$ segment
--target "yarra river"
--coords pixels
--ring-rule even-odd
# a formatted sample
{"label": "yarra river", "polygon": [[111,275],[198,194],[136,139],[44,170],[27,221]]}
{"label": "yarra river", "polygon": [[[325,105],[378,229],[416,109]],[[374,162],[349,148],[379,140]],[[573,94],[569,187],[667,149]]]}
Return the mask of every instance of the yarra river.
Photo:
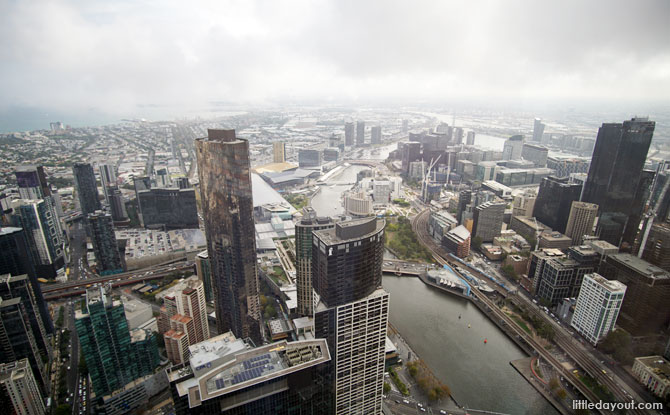
{"label": "yarra river", "polygon": [[[389,276],[383,276],[383,286],[390,294],[390,321],[415,351],[427,364],[438,378],[449,387],[459,404],[471,408],[513,414],[557,414],[554,408],[525,380],[514,369],[508,362],[527,356],[483,314],[473,305],[467,301],[438,291],[425,285],[417,278]],[[322,186],[321,191],[312,199],[312,205],[320,216],[335,216],[343,213],[340,197],[342,192],[351,188],[350,184]],[[356,174],[366,168],[362,166],[350,166],[331,180],[342,183],[352,183],[356,181]]]}

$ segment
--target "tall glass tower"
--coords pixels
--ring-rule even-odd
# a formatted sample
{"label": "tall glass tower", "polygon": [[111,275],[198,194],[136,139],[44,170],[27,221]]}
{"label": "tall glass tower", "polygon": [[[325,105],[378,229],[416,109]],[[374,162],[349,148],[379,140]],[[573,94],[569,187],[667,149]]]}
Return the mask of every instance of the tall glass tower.
{"label": "tall glass tower", "polygon": [[656,124],[646,118],[633,118],[622,123],[604,123],[599,129],[586,184],[580,201],[597,204],[600,208],[599,230],[600,238],[618,246],[622,243],[633,245],[640,219],[643,204],[636,200],[638,196],[642,199],[641,190],[650,183],[649,178],[642,173]]}
{"label": "tall glass tower", "polygon": [[78,163],[73,166],[73,170],[75,186],[78,196],[82,213],[86,216],[89,214],[102,209],[98,194],[96,180],[93,168],[89,163]]}
{"label": "tall glass tower", "polygon": [[250,337],[257,345],[261,342],[260,313],[256,259],[255,228],[253,218],[253,206],[248,141],[236,137],[234,130],[208,129],[208,137],[199,139],[195,142],[203,213],[209,257],[211,262],[212,281],[218,334],[231,330],[237,338]]}
{"label": "tall glass tower", "polygon": [[358,220],[337,223],[334,228],[314,232],[312,251],[313,255],[312,268],[314,291],[318,301],[314,311],[315,337],[326,339],[331,355],[330,381],[336,414],[364,414],[381,413],[382,394],[384,371],[384,353],[390,295],[382,288],[382,269],[385,220],[372,217]]}

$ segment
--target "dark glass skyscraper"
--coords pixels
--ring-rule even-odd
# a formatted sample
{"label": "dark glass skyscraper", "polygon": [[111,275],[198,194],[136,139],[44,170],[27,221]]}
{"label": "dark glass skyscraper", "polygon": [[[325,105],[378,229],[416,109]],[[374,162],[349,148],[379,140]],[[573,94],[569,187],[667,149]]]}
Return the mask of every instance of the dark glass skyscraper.
{"label": "dark glass skyscraper", "polygon": [[53,324],[46,303],[43,298],[40,286],[38,282],[34,266],[34,260],[28,247],[23,229],[14,227],[2,227],[0,230],[0,275],[5,274],[9,274],[15,276],[27,274],[29,279],[42,320],[48,333],[53,333]]}
{"label": "dark glass skyscraper", "polygon": [[582,201],[599,205],[600,209],[599,229],[601,238],[617,246],[621,243],[633,244],[641,212],[637,211],[642,207],[635,199],[641,185],[642,172],[655,127],[655,123],[647,118],[635,118],[621,123],[604,123],[599,129],[590,167],[582,197]]}
{"label": "dark glass skyscraper", "polygon": [[250,337],[259,345],[261,338],[260,324],[260,311],[256,257],[255,230],[253,216],[252,186],[250,173],[249,146],[247,140],[236,138],[234,130],[221,130],[209,129],[207,138],[197,139],[195,143],[198,167],[203,215],[206,233],[209,257],[211,262],[218,334],[231,330],[239,338]]}
{"label": "dark glass skyscraper", "polygon": [[96,180],[93,168],[89,163],[78,163],[73,166],[73,170],[75,186],[83,215],[86,216],[89,214],[102,209],[98,194]]}
{"label": "dark glass skyscraper", "polygon": [[313,208],[309,207],[303,209],[303,218],[295,224],[296,269],[297,303],[298,313],[305,316],[313,316],[312,258],[312,237],[313,231],[331,228],[335,225],[331,218],[325,217],[317,217]]}
{"label": "dark glass skyscraper", "polygon": [[581,183],[570,183],[568,178],[558,178],[550,175],[542,180],[535,203],[533,213],[537,220],[558,232],[565,233],[567,224],[569,218],[572,202],[579,200],[582,187]]}
{"label": "dark glass skyscraper", "polygon": [[385,341],[388,317],[389,295],[381,286],[385,220],[372,217],[363,219],[337,223],[334,228],[313,232],[312,259],[314,293],[319,297],[314,313],[315,337],[326,339],[332,358],[330,371],[333,396],[333,406],[336,414],[377,414],[381,412]]}
{"label": "dark glass skyscraper", "polygon": [[97,271],[102,275],[118,273],[123,271],[124,267],[123,262],[118,247],[114,231],[112,218],[110,214],[99,211],[88,215],[87,221],[93,247],[97,263]]}

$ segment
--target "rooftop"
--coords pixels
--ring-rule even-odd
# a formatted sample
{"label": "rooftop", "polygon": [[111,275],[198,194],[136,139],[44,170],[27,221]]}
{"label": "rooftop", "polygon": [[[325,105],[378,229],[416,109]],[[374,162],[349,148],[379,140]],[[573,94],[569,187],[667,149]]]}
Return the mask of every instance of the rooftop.
{"label": "rooftop", "polygon": [[602,287],[609,291],[626,291],[627,286],[619,281],[615,280],[609,280],[605,278],[597,273],[593,273],[586,275],[589,277]]}
{"label": "rooftop", "polygon": [[652,279],[670,279],[668,272],[637,257],[628,253],[616,253],[608,256],[608,262],[610,258],[615,261],[624,264],[636,272]]}
{"label": "rooftop", "polygon": [[371,235],[379,233],[385,226],[385,220],[374,217],[366,217],[368,218],[338,222],[334,228],[315,231],[314,235],[328,245],[332,245],[346,242],[354,240],[359,240]]}
{"label": "rooftop", "polygon": [[635,360],[640,362],[650,370],[656,374],[665,384],[670,384],[670,362],[664,358],[660,356],[647,356],[645,357],[637,357]]}

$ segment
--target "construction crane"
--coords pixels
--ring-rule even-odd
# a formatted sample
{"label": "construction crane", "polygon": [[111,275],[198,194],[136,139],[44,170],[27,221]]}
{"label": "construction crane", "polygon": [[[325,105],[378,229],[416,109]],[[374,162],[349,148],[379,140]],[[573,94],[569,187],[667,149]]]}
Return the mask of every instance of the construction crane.
{"label": "construction crane", "polygon": [[[638,253],[638,258],[642,257],[650,231],[658,212],[658,210],[667,192],[670,182],[670,177],[667,177],[661,192],[652,209],[645,213],[645,224],[643,234]],[[658,167],[654,183],[650,192],[649,201],[653,197],[654,189],[658,183],[658,178],[661,172],[665,170],[666,162],[662,162]]]}
{"label": "construction crane", "polygon": [[424,171],[422,187],[421,196],[425,201],[425,197],[427,190],[427,177],[429,178],[432,170],[436,163],[438,162],[441,157],[441,155],[439,155],[436,160],[431,159],[431,162],[427,170],[428,171]]}

